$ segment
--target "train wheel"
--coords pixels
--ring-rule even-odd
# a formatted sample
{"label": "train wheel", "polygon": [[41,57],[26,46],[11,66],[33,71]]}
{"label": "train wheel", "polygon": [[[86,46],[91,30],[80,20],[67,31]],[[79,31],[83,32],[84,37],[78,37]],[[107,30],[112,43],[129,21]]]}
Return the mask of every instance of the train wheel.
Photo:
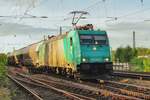
{"label": "train wheel", "polygon": [[43,68],[40,68],[39,71],[40,74],[42,74],[43,70]]}
{"label": "train wheel", "polygon": [[28,68],[29,73],[31,73],[31,68]]}
{"label": "train wheel", "polygon": [[59,70],[60,69],[56,68],[56,74],[59,74]]}
{"label": "train wheel", "polygon": [[34,68],[34,73],[37,74],[37,69]]}
{"label": "train wheel", "polygon": [[48,68],[47,71],[48,74],[52,72],[51,68]]}
{"label": "train wheel", "polygon": [[34,68],[32,68],[32,72],[35,73]]}
{"label": "train wheel", "polygon": [[35,68],[36,74],[39,73],[39,69],[37,68]]}
{"label": "train wheel", "polygon": [[63,75],[66,76],[67,75],[66,68],[64,68],[63,71]]}
{"label": "train wheel", "polygon": [[64,69],[62,68],[60,69],[61,75],[64,75]]}
{"label": "train wheel", "polygon": [[48,73],[48,69],[49,68],[46,67],[42,68],[42,73]]}
{"label": "train wheel", "polygon": [[76,74],[73,74],[73,77],[76,81],[77,79],[77,78]]}
{"label": "train wheel", "polygon": [[67,68],[65,69],[66,77],[69,78],[70,76],[69,69]]}
{"label": "train wheel", "polygon": [[33,73],[33,72],[32,68],[29,68],[30,72]]}

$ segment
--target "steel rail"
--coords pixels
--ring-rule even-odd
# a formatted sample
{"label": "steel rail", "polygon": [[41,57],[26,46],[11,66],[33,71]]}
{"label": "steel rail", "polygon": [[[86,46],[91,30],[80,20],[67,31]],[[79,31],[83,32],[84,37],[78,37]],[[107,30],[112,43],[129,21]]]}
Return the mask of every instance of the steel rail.
{"label": "steel rail", "polygon": [[[141,92],[145,92],[150,91],[150,89],[147,87],[139,86],[131,84],[122,83],[113,81],[106,81],[105,79],[105,87],[110,88],[114,90],[118,90],[121,92],[119,93],[127,94],[128,95],[137,97],[143,99],[149,100],[150,99],[150,95],[145,93],[141,93]],[[133,91],[129,91],[132,89],[128,90],[126,89],[128,88],[132,88]],[[122,90],[122,88],[118,88],[118,84],[119,86],[120,87],[120,86],[124,88]],[[106,84],[115,85],[113,86],[109,86]],[[136,89],[136,91],[133,90]]]}
{"label": "steel rail", "polygon": [[26,91],[32,95],[33,95],[36,100],[44,100],[39,96],[38,95],[38,94],[32,90],[22,84],[10,75],[8,74],[7,73],[7,77],[11,79],[13,81],[18,85],[25,89]]}
{"label": "steel rail", "polygon": [[[54,81],[50,81],[42,79],[36,78],[32,78],[41,82],[48,83],[50,86],[50,84],[53,85],[58,85],[66,87],[69,87],[67,86],[74,88],[71,84],[66,84],[68,85],[64,84],[63,84],[59,82]],[[85,99],[88,100],[96,100],[96,99],[89,97],[78,94],[74,93],[70,93],[72,94]],[[87,89],[86,88],[86,90],[87,90]]]}
{"label": "steel rail", "polygon": [[137,73],[133,72],[127,72],[119,71],[121,72],[117,71],[115,71],[111,74],[114,76],[118,75],[116,76],[127,77],[134,78],[145,79],[150,80],[150,74]]}
{"label": "steel rail", "polygon": [[[134,97],[142,98],[139,96],[142,96],[145,100],[145,98],[149,98],[149,95],[145,95],[142,93],[135,92],[122,89],[118,88],[110,87],[109,86],[105,86],[105,87],[113,89],[113,92],[115,90],[119,91],[119,93],[125,94],[131,96],[136,96]],[[44,82],[48,83],[61,85],[65,86],[67,84],[57,83],[59,82],[50,81],[38,78],[34,78],[34,79]],[[66,86],[71,85],[69,86],[74,87],[70,84],[69,84]],[[89,98],[88,96],[87,100]],[[87,88],[86,90],[88,90]],[[95,93],[96,95],[96,92]],[[132,95],[132,94],[133,94],[134,95]]]}
{"label": "steel rail", "polygon": [[[44,87],[43,85],[36,84],[32,82],[29,82],[19,78],[14,78],[25,83],[38,86],[45,88],[46,88],[48,87]],[[96,99],[84,96],[77,94],[73,93],[69,93],[76,96],[77,96],[81,98],[83,98],[87,100],[96,100]]]}
{"label": "steel rail", "polygon": [[[35,85],[41,87],[46,88],[48,88],[42,85],[33,83],[34,82],[29,82],[19,78],[15,78],[15,79],[23,82],[28,84]],[[70,94],[83,98],[87,100],[95,100],[97,99],[87,97],[85,96],[80,95],[73,93]]]}
{"label": "steel rail", "polygon": [[40,84],[46,87],[59,93],[63,94],[71,99],[80,100],[94,100],[96,99],[86,97],[78,94],[69,92],[61,89],[59,89],[47,84],[36,79],[34,79],[26,75],[24,75],[19,73],[17,74],[23,77],[25,77],[36,83]]}
{"label": "steel rail", "polygon": [[148,90],[150,91],[150,88],[148,87],[135,85],[133,84],[124,83],[113,81],[109,81],[105,80],[104,82],[106,83],[110,83],[118,85],[126,86],[127,87],[131,87],[139,89],[143,90],[141,89]]}
{"label": "steel rail", "polygon": [[137,97],[142,99],[149,100],[150,99],[150,95],[148,95],[141,93],[131,91],[124,89],[114,87],[110,86],[106,86],[104,87],[112,90],[112,91],[116,91],[122,94],[125,94],[129,96]]}
{"label": "steel rail", "polygon": [[[62,83],[74,86],[75,87],[81,88],[87,90],[91,91],[100,95],[105,96],[112,96],[110,97],[118,99],[119,98],[120,99],[125,98],[126,99],[139,100],[139,98],[128,96],[120,94],[117,94],[113,92],[105,90],[90,86],[83,84],[81,84],[69,81],[56,78],[53,78],[52,76],[52,80],[55,80],[58,84],[58,82],[61,83]],[[38,77],[36,78],[40,81],[43,81],[48,82],[48,80],[43,80],[43,78]],[[51,77],[50,75],[49,77]]]}

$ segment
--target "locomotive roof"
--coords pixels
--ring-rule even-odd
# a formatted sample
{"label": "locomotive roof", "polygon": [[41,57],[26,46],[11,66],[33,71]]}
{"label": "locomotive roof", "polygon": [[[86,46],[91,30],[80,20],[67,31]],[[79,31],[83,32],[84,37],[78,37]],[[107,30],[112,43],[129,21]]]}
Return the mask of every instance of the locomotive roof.
{"label": "locomotive roof", "polygon": [[81,34],[106,34],[106,31],[96,30],[76,30]]}
{"label": "locomotive roof", "polygon": [[73,32],[73,31],[78,33],[81,34],[106,34],[106,31],[102,30],[72,30],[68,32],[66,32],[64,33],[54,37],[50,38],[49,41],[55,41],[55,40],[63,38],[65,36],[71,32]]}

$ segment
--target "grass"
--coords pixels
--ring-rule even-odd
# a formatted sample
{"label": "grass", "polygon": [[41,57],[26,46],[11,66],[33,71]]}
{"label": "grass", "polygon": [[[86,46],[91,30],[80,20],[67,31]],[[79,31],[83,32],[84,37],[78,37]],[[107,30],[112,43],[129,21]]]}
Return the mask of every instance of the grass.
{"label": "grass", "polygon": [[7,71],[6,65],[7,63],[7,56],[4,54],[0,54],[0,100],[11,100],[11,93],[8,88],[8,84]]}
{"label": "grass", "polygon": [[9,89],[2,87],[0,87],[0,100],[11,100],[11,97]]}

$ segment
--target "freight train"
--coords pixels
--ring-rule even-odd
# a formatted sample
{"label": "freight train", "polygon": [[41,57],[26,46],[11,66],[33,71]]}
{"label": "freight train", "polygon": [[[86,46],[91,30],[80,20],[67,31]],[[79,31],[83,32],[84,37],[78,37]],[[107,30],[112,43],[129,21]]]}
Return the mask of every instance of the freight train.
{"label": "freight train", "polygon": [[8,63],[11,65],[16,65],[27,66],[31,72],[55,72],[62,75],[70,75],[74,77],[84,78],[84,77],[88,78],[92,77],[96,77],[100,76],[104,74],[109,74],[113,72],[113,68],[112,66],[110,48],[108,36],[106,31],[99,30],[95,30],[93,29],[93,25],[89,24],[88,25],[77,27],[73,30],[64,33],[57,36],[52,36],[37,43],[32,44],[28,46],[15,51],[8,54]]}

